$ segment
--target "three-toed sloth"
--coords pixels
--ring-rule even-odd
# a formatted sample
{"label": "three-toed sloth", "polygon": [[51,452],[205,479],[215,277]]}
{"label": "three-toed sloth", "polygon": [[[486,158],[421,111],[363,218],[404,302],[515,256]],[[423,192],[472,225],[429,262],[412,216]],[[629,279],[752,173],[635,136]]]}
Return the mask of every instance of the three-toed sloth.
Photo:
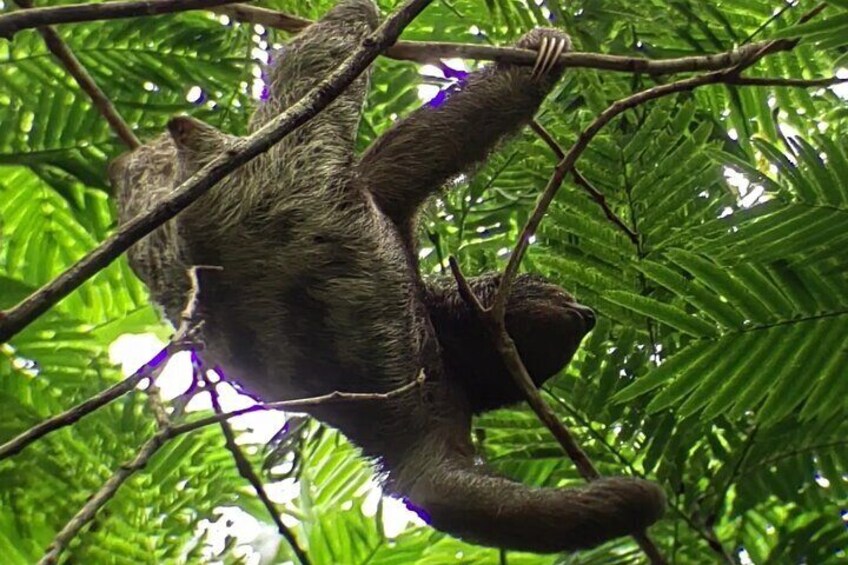
{"label": "three-toed sloth", "polygon": [[[569,37],[554,29],[533,29],[516,46],[541,51],[536,68],[497,63],[472,74],[440,104],[426,105],[391,127],[361,155],[355,155],[354,144],[368,82],[367,74],[359,77],[323,112],[211,189],[207,194],[130,250],[130,263],[175,324],[191,289],[187,271],[193,265],[217,266],[203,274],[197,314],[204,322],[205,358],[265,401],[293,399],[332,392],[387,393],[425,374],[424,384],[384,400],[318,404],[307,411],[340,430],[385,472],[387,491],[405,498],[434,527],[469,541],[498,547],[545,552],[591,547],[609,539],[643,530],[663,514],[665,500],[661,488],[635,478],[604,478],[578,488],[531,488],[497,475],[478,461],[470,437],[472,414],[519,402],[523,398],[478,320],[451,283],[425,284],[419,273],[415,219],[422,203],[454,176],[483,161],[498,142],[528,122],[564,70],[550,53],[570,47]],[[256,130],[307,93],[377,26],[378,14],[372,0],[345,0],[287,44],[270,70],[267,99],[260,101],[249,128]],[[166,134],[119,158],[110,168],[122,221],[138,215],[227,148],[234,138],[191,118],[174,118]],[[537,386],[565,367],[594,323],[594,314],[557,286],[537,276],[519,276],[508,298],[505,324]],[[487,275],[469,281],[483,304],[491,304],[499,276]]]}

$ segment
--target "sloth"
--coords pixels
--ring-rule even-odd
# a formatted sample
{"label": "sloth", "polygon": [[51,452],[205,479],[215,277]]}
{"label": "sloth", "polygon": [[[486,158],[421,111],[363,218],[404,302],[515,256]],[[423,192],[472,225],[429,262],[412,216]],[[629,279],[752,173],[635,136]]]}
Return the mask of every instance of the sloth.
{"label": "sloth", "polygon": [[[265,153],[239,169],[128,251],[131,265],[171,321],[177,324],[191,287],[187,271],[196,264],[217,267],[203,272],[195,315],[203,321],[204,357],[227,377],[266,402],[332,393],[387,393],[419,379],[420,384],[388,398],[317,404],[306,411],[341,431],[377,465],[388,493],[402,498],[433,527],[472,543],[537,552],[554,552],[592,547],[615,537],[640,532],[660,518],[666,504],[661,488],[638,478],[603,478],[577,488],[531,488],[496,474],[479,461],[471,440],[472,415],[521,402],[522,396],[482,326],[451,282],[425,283],[419,270],[415,223],[421,205],[451,179],[484,161],[494,146],[527,123],[565,70],[555,61],[571,45],[568,36],[556,29],[533,29],[515,46],[540,51],[535,68],[499,63],[472,73],[439,104],[428,104],[396,123],[359,156],[353,148],[368,86],[368,73],[357,78],[330,106]],[[379,14],[372,0],[344,0],[286,45],[267,73],[267,91],[251,118],[249,129],[255,131],[307,93],[377,27]],[[120,222],[142,213],[232,144],[235,138],[187,116],[171,119],[166,133],[111,163],[109,174],[117,195]],[[536,275],[518,276],[506,302],[506,327],[537,387],[570,362],[581,341],[594,325],[594,314],[558,286]],[[469,281],[483,305],[491,305],[500,276],[490,273]]]}

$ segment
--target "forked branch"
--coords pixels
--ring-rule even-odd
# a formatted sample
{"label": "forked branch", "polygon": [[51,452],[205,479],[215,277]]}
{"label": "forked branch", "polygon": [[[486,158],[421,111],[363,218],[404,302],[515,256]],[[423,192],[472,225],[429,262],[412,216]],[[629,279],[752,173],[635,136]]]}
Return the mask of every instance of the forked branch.
{"label": "forked branch", "polygon": [[[732,85],[745,84],[760,86],[788,86],[784,78],[760,78],[752,79],[738,76],[739,72],[769,52],[761,49],[759,56],[728,69],[708,73],[650,88],[616,101],[597,116],[579,135],[576,141],[555,168],[530,217],[524,225],[501,280],[500,287],[492,307],[501,318],[504,312],[506,297],[529,245],[531,238],[536,232],[549,207],[567,174],[573,173],[575,163],[601,129],[616,117],[624,112],[649,101],[680,92],[690,91],[701,86],[723,83]],[[831,77],[826,79],[798,80],[793,81],[795,86],[805,86],[820,87],[823,83],[830,85],[847,82],[846,78]]]}
{"label": "forked branch", "polygon": [[[599,472],[568,430],[541,396],[522,361],[515,344],[507,332],[505,321],[505,308],[512,284],[531,239],[546,213],[566,175],[575,172],[575,163],[601,129],[619,114],[651,100],[679,92],[689,91],[700,86],[719,83],[739,84],[748,80],[740,77],[741,72],[772,51],[781,40],[764,44],[749,53],[741,60],[726,68],[648,89],[616,101],[599,115],[582,131],[569,151],[562,156],[530,217],[522,230],[504,273],[491,308],[483,307],[464,277],[455,259],[451,258],[450,265],[463,300],[475,311],[488,332],[510,374],[541,422],[546,425],[573,461],[581,475],[588,481],[598,479]],[[640,547],[654,564],[665,563],[665,559],[645,532],[634,536]],[[536,127],[537,132],[556,149],[557,145],[542,128]],[[757,79],[755,84],[768,85],[777,83],[779,79]],[[720,544],[712,548],[725,560],[728,554]],[[819,85],[820,80],[800,83],[804,86]],[[791,47],[798,41],[786,40]],[[839,81],[842,79],[826,79],[826,81]]]}
{"label": "forked branch", "polygon": [[[231,454],[240,475],[251,484],[258,498],[268,512],[278,531],[288,543],[301,565],[310,565],[311,561],[306,553],[299,544],[293,532],[283,522],[279,512],[267,493],[260,478],[257,474],[244,452],[237,442],[235,433],[229,421],[223,419],[219,422],[227,449]],[[205,368],[199,361],[198,357],[193,364],[194,377],[202,382],[210,394],[211,404],[216,415],[224,415],[216,385],[206,374]]]}
{"label": "forked branch", "polygon": [[213,415],[186,423],[163,427],[145,443],[131,460],[119,466],[114,473],[71,519],[54,538],[38,565],[51,565],[55,563],[70,541],[74,539],[85,526],[92,521],[96,514],[107,502],[113,498],[121,486],[136,472],[144,468],[154,455],[171,439],[213,424],[225,421],[244,414],[270,409],[293,410],[334,402],[380,402],[403,394],[423,383],[423,376],[397,389],[384,393],[349,393],[335,392],[317,397],[252,406],[244,409]]}

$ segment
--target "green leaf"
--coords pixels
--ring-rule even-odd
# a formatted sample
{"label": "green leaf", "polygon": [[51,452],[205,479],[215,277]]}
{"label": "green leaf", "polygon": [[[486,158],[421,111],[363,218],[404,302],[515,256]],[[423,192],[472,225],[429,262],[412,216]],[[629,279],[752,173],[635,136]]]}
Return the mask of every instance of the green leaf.
{"label": "green leaf", "polygon": [[622,291],[610,291],[604,296],[614,303],[650,318],[654,319],[682,332],[697,337],[717,335],[717,331],[714,326],[675,307],[650,298]]}

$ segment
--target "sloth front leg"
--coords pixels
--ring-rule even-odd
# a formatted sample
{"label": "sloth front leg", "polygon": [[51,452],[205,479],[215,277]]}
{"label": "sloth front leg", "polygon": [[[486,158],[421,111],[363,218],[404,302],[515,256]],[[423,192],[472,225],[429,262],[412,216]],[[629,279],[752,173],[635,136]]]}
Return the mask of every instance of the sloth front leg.
{"label": "sloth front leg", "polygon": [[407,451],[406,458],[390,475],[410,482],[396,484],[395,493],[405,497],[408,503],[427,523],[440,530],[469,542],[508,549],[546,553],[591,548],[611,539],[643,531],[662,517],[667,503],[663,490],[650,481],[627,477],[603,477],[584,485],[569,488],[531,487],[498,475],[477,460],[470,445],[457,445],[455,436],[447,443],[444,430],[434,430],[429,437],[421,438],[415,446]]}
{"label": "sloth front leg", "polygon": [[516,132],[530,121],[545,97],[552,89],[565,69],[555,61],[559,55],[570,48],[570,39],[564,32],[546,27],[530,31],[517,42],[518,47],[540,50],[535,67],[502,63],[491,65],[469,75],[457,89],[448,92],[444,101],[425,105],[392,127],[373,143],[362,157],[357,169],[366,187],[372,193],[380,208],[398,225],[405,229],[422,202],[451,178],[484,160],[495,146],[505,137]]}

